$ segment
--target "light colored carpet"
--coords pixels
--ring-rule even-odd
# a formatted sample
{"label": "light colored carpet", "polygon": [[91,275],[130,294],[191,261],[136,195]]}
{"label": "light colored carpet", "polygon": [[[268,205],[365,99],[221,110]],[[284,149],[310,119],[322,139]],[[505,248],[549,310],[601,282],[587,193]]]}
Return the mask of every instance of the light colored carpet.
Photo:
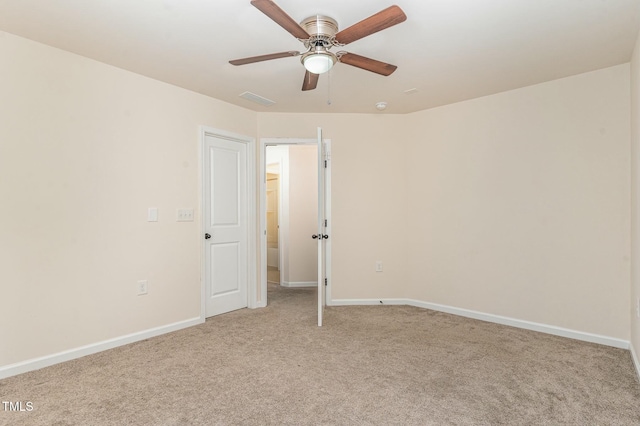
{"label": "light colored carpet", "polygon": [[33,402],[33,412],[0,412],[1,425],[298,425],[317,424],[348,425],[640,425],[640,388],[628,351],[498,325],[412,307],[389,306],[328,307],[324,328],[315,326],[315,289],[291,289],[270,286],[270,307],[260,310],[241,310],[209,319],[205,324],[0,381],[0,400]]}

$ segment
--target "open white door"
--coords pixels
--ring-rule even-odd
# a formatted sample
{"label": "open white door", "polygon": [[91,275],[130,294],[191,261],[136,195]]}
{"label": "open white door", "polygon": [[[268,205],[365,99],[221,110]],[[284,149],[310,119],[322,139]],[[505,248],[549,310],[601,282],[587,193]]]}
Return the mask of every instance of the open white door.
{"label": "open white door", "polygon": [[326,165],[325,152],[322,136],[322,129],[318,128],[317,140],[318,146],[318,231],[317,235],[318,245],[318,326],[322,326],[324,309],[326,302],[326,267],[325,244],[325,240],[329,237],[326,233],[325,196],[325,169]]}
{"label": "open white door", "polygon": [[[316,228],[311,228],[314,233],[312,237],[317,240],[319,234],[321,239],[312,243],[318,248],[317,253],[308,254],[317,257],[318,263],[317,277],[306,275],[305,284],[318,286],[318,325],[322,325],[322,316],[324,307],[331,304],[331,240],[327,238],[331,235],[331,164],[330,160],[331,140],[322,138],[322,130],[318,129],[317,138],[300,139],[296,138],[267,138],[261,139],[260,185],[260,215],[262,270],[261,269],[260,287],[265,305],[267,292],[267,208],[266,190],[267,174],[267,147],[272,148],[281,147],[285,153],[292,146],[316,146],[317,153],[318,199],[319,197]],[[290,231],[288,221],[288,213],[290,208],[289,173],[289,156],[282,156],[282,183],[280,216],[282,220],[279,242],[282,248],[281,263],[281,281],[289,267]],[[309,179],[309,184],[316,184]],[[308,218],[313,221],[313,217]]]}

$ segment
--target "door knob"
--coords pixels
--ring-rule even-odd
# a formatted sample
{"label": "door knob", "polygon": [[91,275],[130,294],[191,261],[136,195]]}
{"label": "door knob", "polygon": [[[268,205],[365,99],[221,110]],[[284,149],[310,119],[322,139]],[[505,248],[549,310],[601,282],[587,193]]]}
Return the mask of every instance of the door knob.
{"label": "door knob", "polygon": [[320,238],[327,239],[330,237],[326,234],[320,236],[322,237]]}
{"label": "door knob", "polygon": [[211,237],[212,236],[208,233],[205,233],[205,239],[210,239]]}
{"label": "door knob", "polygon": [[313,239],[320,238],[318,237],[322,238],[323,237],[315,234],[313,234],[312,237]]}

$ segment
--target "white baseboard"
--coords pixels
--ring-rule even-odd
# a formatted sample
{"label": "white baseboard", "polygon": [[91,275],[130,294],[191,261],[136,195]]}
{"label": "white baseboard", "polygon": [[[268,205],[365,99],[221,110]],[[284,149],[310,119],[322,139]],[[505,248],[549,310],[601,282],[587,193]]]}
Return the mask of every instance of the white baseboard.
{"label": "white baseboard", "polygon": [[204,319],[195,318],[142,331],[80,347],[50,355],[0,367],[0,379],[2,379],[53,365],[124,345],[182,329],[203,323]]}
{"label": "white baseboard", "polygon": [[[466,317],[560,336],[630,350],[636,371],[640,379],[640,360],[632,345],[628,341],[611,337],[582,332],[559,327],[490,314],[410,299],[335,299],[327,302],[328,306],[374,305],[408,305]],[[113,348],[193,326],[204,322],[203,318],[198,317],[192,319],[154,328],[50,355],[0,367],[0,379],[39,369]],[[316,287],[316,282],[288,283],[290,287]],[[260,303],[258,307],[263,307]]]}
{"label": "white baseboard", "polygon": [[284,281],[280,284],[284,287],[296,288],[299,287],[317,287],[317,281],[307,282],[290,282]]}
{"label": "white baseboard", "polygon": [[640,360],[634,348],[633,344],[630,344],[630,350],[632,358],[636,371],[639,381],[640,379]]}
{"label": "white baseboard", "polygon": [[408,299],[335,299],[331,300],[327,300],[327,306],[341,306],[364,305],[408,305]]}
{"label": "white baseboard", "polygon": [[[329,306],[368,305],[408,305],[437,311],[480,320],[549,334],[624,349],[630,349],[630,342],[626,340],[568,329],[560,327],[512,318],[475,311],[411,299],[339,299],[337,300],[332,300]],[[640,366],[635,358],[636,367],[640,372]]]}

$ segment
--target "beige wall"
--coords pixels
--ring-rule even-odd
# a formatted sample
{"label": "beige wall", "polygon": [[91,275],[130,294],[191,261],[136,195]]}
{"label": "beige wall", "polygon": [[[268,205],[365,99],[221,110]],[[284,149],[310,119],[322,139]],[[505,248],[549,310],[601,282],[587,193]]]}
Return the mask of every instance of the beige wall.
{"label": "beige wall", "polygon": [[[198,126],[202,124],[250,136],[256,136],[257,114],[219,101],[5,33],[0,33],[0,201],[0,333],[0,366],[55,353],[200,316],[200,263],[199,218],[190,223],[175,223],[177,208],[199,208],[199,145]],[[149,279],[149,295],[136,296],[136,281]],[[146,223],[147,207],[159,207],[159,223]]]}
{"label": "beige wall", "polygon": [[635,354],[636,368],[640,368],[637,357],[640,356],[640,320],[636,311],[636,306],[640,297],[640,197],[639,193],[640,189],[640,35],[632,56],[631,69],[631,289],[630,294],[631,344]]}
{"label": "beige wall", "polygon": [[413,114],[409,127],[413,130],[407,142],[408,226],[408,293],[415,299],[622,339],[629,340],[630,185],[629,148],[629,64],[606,69]]}
{"label": "beige wall", "polygon": [[289,147],[288,175],[289,183],[289,209],[288,213],[289,223],[289,275],[289,281],[293,283],[317,283],[318,270],[317,265],[317,242],[310,237],[317,232],[318,199],[317,194],[317,147],[312,145],[294,145]]}
{"label": "beige wall", "polygon": [[[315,138],[318,126],[323,128],[323,137],[332,140],[332,252],[332,299],[392,298],[405,297],[406,265],[405,237],[406,233],[406,198],[405,165],[406,161],[404,127],[407,117],[376,114],[272,114],[261,113],[258,117],[259,137],[264,138],[282,137]],[[375,273],[375,260],[384,261],[384,273]]]}
{"label": "beige wall", "polygon": [[[332,142],[332,295],[334,299],[391,299],[411,298],[623,339],[631,338],[638,349],[638,321],[629,317],[639,291],[637,205],[638,119],[638,52],[634,57],[632,91],[628,64],[409,115],[367,114],[259,114],[11,35],[0,33],[0,200],[0,322],[0,362],[2,366],[197,317],[200,313],[200,250],[198,218],[192,223],[175,223],[176,208],[198,208],[198,126],[202,124],[249,136],[314,138],[318,125]],[[633,95],[634,287],[630,297],[630,91]],[[136,296],[136,280],[149,279],[149,295]],[[160,222],[146,223],[147,207],[159,207]],[[375,261],[384,261],[384,273],[375,273]]]}
{"label": "beige wall", "polygon": [[[345,114],[259,114],[259,137],[312,137],[316,126],[322,126],[325,137],[332,139],[333,195],[333,299],[408,298],[625,340],[629,339],[630,196],[629,137],[629,68],[628,64],[404,116]],[[384,273],[374,273],[375,260],[384,261]]]}

